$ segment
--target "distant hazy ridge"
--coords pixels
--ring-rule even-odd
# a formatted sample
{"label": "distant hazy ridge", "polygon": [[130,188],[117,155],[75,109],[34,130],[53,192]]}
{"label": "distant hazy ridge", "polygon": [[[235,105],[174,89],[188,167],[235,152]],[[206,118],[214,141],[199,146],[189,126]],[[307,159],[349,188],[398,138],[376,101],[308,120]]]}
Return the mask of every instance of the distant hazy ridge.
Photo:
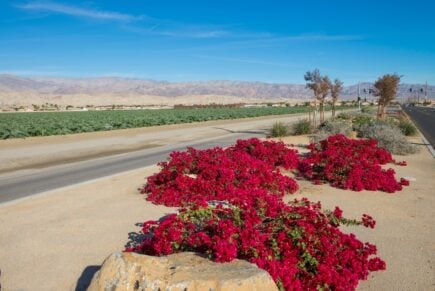
{"label": "distant hazy ridge", "polygon": [[[30,78],[11,75],[0,75],[0,105],[4,106],[13,104],[24,105],[50,103],[65,105],[82,105],[91,104],[96,105],[127,104],[194,104],[281,101],[300,101],[312,98],[312,93],[306,89],[304,84],[279,84],[259,82],[231,81],[205,81],[183,82],[172,82],[112,77],[92,78],[56,78],[34,77]],[[399,90],[399,98],[415,96],[420,88],[426,88],[421,84],[401,84]],[[346,99],[355,98],[357,95],[358,85],[344,86],[342,98]],[[363,89],[368,89],[371,83],[360,83],[360,94],[362,98],[372,99],[372,96],[364,94]],[[435,86],[428,86],[428,97],[435,97]],[[408,92],[412,86],[414,93]],[[421,98],[425,93],[419,93]]]}

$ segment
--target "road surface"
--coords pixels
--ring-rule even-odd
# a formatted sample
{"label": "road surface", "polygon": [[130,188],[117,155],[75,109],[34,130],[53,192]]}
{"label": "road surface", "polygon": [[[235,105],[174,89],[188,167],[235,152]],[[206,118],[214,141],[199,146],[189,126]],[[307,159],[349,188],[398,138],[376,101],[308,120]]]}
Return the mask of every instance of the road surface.
{"label": "road surface", "polygon": [[[75,136],[53,137],[12,141],[4,141],[0,146],[0,164],[9,164],[28,162],[24,168],[5,172],[0,175],[0,203],[6,202],[44,192],[120,173],[153,165],[160,161],[165,161],[171,151],[183,151],[189,146],[197,148],[207,148],[217,146],[225,147],[232,144],[238,139],[244,139],[252,137],[264,137],[273,123],[278,120],[286,123],[293,122],[303,117],[299,114],[293,115],[270,117],[246,120],[240,120],[205,123],[194,125],[184,125],[172,127],[156,127],[132,132],[127,130],[123,131],[92,134],[79,139]],[[76,159],[71,162],[68,158],[72,155],[76,158],[84,155],[88,152],[101,152],[117,146],[126,150],[121,153],[107,155],[84,160]],[[157,146],[143,148],[133,151],[127,151],[128,147],[137,143],[147,145],[154,142]],[[46,161],[55,156],[56,163],[45,165],[40,165],[40,160]]]}
{"label": "road surface", "polygon": [[[160,127],[91,134],[74,136],[50,137],[39,139],[28,139],[20,141],[5,141],[0,144],[0,170],[6,165],[18,164],[23,166],[17,170],[4,171],[0,176],[0,203],[6,202],[59,188],[76,184],[139,168],[154,165],[158,162],[166,160],[170,152],[184,150],[190,146],[197,148],[207,148],[217,146],[225,147],[232,144],[238,139],[244,139],[252,137],[265,137],[274,122],[279,121],[289,124],[307,116],[303,114],[293,114],[289,115],[204,123],[193,125],[180,125],[165,127]],[[121,154],[107,154],[102,157],[96,157],[83,160],[77,158],[85,155],[90,152],[99,153],[118,146],[123,150]],[[128,147],[136,144],[147,146],[133,151],[127,151]],[[326,112],[326,118],[330,117],[330,112]],[[71,154],[75,160],[70,161]],[[53,163],[45,163],[52,159]]]}
{"label": "road surface", "polygon": [[425,107],[411,106],[409,107],[404,107],[403,109],[412,119],[422,133],[434,149],[435,147],[435,108],[429,107]]}
{"label": "road surface", "polygon": [[185,150],[189,145],[199,149],[219,146],[223,147],[231,145],[238,139],[243,139],[253,137],[265,137],[265,131],[251,131],[253,132],[235,133],[229,133],[221,137],[189,142],[179,143],[171,145],[128,153],[69,164],[56,166],[38,170],[31,170],[30,173],[22,172],[18,174],[3,175],[0,179],[0,203],[6,202],[39,193],[107,176],[126,171],[142,168],[148,166],[155,165],[157,162],[166,160],[170,152]]}

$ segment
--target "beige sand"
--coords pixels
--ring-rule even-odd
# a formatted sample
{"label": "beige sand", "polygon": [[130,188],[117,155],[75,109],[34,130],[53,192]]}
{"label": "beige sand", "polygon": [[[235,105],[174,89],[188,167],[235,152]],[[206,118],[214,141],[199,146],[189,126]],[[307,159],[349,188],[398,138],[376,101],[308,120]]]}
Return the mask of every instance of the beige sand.
{"label": "beige sand", "polygon": [[122,250],[128,239],[129,232],[135,232],[141,229],[134,224],[150,219],[157,219],[174,210],[166,207],[152,205],[144,200],[143,196],[136,190],[145,182],[144,177],[156,171],[158,167],[150,167],[75,186],[35,196],[21,201],[0,206],[0,267],[2,274],[0,281],[4,290],[74,290],[76,284],[86,267],[99,265],[106,256],[113,251]]}
{"label": "beige sand", "polygon": [[[0,281],[4,290],[69,290],[74,289],[83,272],[96,269],[86,267],[99,265],[107,255],[114,251],[122,250],[128,239],[128,232],[137,232],[140,228],[134,224],[149,219],[156,219],[174,210],[169,208],[153,205],[145,201],[143,196],[137,193],[137,188],[144,183],[144,177],[156,171],[156,166],[121,174],[91,182],[54,191],[16,202],[0,206],[0,267],[2,274]],[[435,227],[433,219],[435,204],[435,162],[425,148],[419,153],[405,158],[409,165],[405,167],[395,167],[399,176],[409,176],[417,179],[401,192],[394,194],[367,191],[359,192],[346,191],[332,188],[327,185],[316,186],[304,181],[300,182],[301,188],[298,194],[286,198],[306,197],[314,201],[320,200],[326,208],[331,208],[339,204],[347,217],[358,217],[364,213],[371,214],[377,221],[377,227],[373,230],[360,227],[346,230],[356,233],[361,240],[373,242],[378,246],[380,256],[387,261],[387,271],[374,273],[368,280],[360,284],[360,290],[434,290],[435,286],[434,264],[435,260]],[[307,143],[307,137],[291,137],[283,140],[292,144]]]}

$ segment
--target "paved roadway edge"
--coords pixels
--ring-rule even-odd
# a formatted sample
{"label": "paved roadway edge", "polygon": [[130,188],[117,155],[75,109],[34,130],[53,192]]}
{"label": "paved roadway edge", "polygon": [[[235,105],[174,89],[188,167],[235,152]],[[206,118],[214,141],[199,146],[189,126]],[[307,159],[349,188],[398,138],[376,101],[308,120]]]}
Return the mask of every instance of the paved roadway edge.
{"label": "paved roadway edge", "polygon": [[[20,198],[4,202],[0,202],[0,208],[16,204],[27,200],[34,199],[48,195],[58,191],[61,191],[71,189],[75,187],[90,184],[102,180],[107,179],[141,170],[145,171],[150,168],[157,167],[157,164],[147,166],[138,168],[124,171],[109,175],[81,182],[74,184],[61,187],[46,191],[40,192]],[[229,136],[232,134],[224,134],[223,136],[215,137],[211,137],[200,140],[194,143],[184,142],[179,143],[180,146],[185,147],[195,146],[196,144],[204,142],[211,142],[215,140],[219,140],[220,138]],[[117,157],[125,155],[130,153],[123,153],[112,156],[98,158],[92,160],[101,160],[106,158],[110,158]],[[85,163],[88,161],[81,161],[79,162],[63,164],[69,166],[75,164]],[[60,167],[64,165],[53,166],[56,167]]]}
{"label": "paved roadway edge", "polygon": [[129,170],[102,177],[97,178],[85,181],[70,185],[61,187],[54,189],[34,194],[24,197],[12,200],[6,202],[0,203],[0,209],[3,207],[10,206],[28,200],[30,200],[49,195],[56,192],[71,189],[76,187],[94,183],[103,180],[112,178],[130,173],[141,170],[141,171],[145,171],[150,168],[157,167],[156,163],[155,165],[146,166],[146,167]]}
{"label": "paved roadway edge", "polygon": [[427,148],[432,155],[433,158],[435,158],[435,151],[434,149],[429,142],[420,131],[419,129],[419,131],[420,135],[423,142],[427,147]]}
{"label": "paved roadway edge", "polygon": [[408,118],[414,125],[417,129],[421,138],[422,141],[426,146],[428,150],[431,154],[434,159],[435,157],[435,151],[431,144],[429,142],[425,137],[420,128],[418,125],[405,110],[401,109],[401,110]]}

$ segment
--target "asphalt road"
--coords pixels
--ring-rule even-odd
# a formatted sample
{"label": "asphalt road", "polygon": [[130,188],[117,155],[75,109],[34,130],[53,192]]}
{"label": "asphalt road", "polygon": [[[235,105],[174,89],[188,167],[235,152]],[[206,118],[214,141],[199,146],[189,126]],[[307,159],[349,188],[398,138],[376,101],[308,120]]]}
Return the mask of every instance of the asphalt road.
{"label": "asphalt road", "polygon": [[412,119],[422,133],[434,149],[435,147],[435,108],[427,107],[412,107],[404,107],[403,109]]}
{"label": "asphalt road", "polygon": [[0,179],[0,203],[2,203],[22,198],[39,193],[103,177],[130,170],[138,169],[156,164],[157,162],[166,160],[170,152],[175,151],[181,151],[190,146],[201,149],[218,146],[224,147],[232,144],[238,139],[243,139],[253,137],[262,137],[266,135],[266,130],[251,130],[239,132],[230,132],[222,136],[200,140],[193,142],[182,142],[156,148],[149,149],[91,160],[47,168],[38,170],[3,176]]}
{"label": "asphalt road", "polygon": [[[264,119],[239,120],[219,126],[214,125],[206,125],[198,127],[179,129],[174,129],[145,133],[141,135],[117,137],[131,142],[148,141],[167,141],[166,145],[120,154],[73,163],[63,163],[57,166],[38,169],[34,167],[30,167],[23,170],[14,171],[0,175],[0,204],[6,202],[48,191],[89,181],[127,171],[147,167],[166,160],[171,151],[181,151],[190,146],[201,149],[217,146],[224,147],[233,144],[238,139],[244,139],[252,137],[264,137],[273,122],[278,121],[289,123],[294,122],[305,116],[297,115],[289,115]],[[43,158],[49,155],[55,156],[61,154],[61,150],[69,147],[71,151],[79,149],[83,146],[95,146],[102,142],[102,147],[118,141],[107,137],[97,141],[91,141],[91,145],[87,144],[90,140],[75,142],[55,144],[41,145],[8,149],[1,152],[3,159],[12,157],[14,159],[24,158],[31,152],[30,159],[36,155]]]}

